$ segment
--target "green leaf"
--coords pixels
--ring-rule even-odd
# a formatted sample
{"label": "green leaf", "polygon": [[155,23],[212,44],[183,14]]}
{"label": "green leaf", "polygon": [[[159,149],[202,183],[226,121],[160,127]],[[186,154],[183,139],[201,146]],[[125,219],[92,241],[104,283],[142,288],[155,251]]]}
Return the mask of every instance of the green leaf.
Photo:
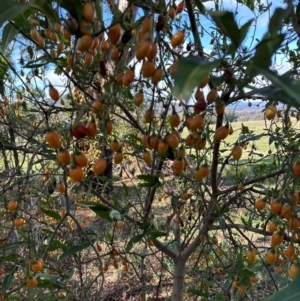
{"label": "green leaf", "polygon": [[38,272],[36,275],[37,278],[40,278],[50,280],[54,280],[58,278],[58,276],[56,275],[50,275],[46,273],[44,273]]}
{"label": "green leaf", "polygon": [[107,219],[111,221],[112,220],[110,216],[111,209],[108,207],[101,204],[94,205],[96,204],[92,203],[82,202],[84,203],[79,203],[83,206],[89,207],[89,208],[93,211],[99,216],[103,218]]}
{"label": "green leaf", "polygon": [[150,233],[147,233],[149,239],[151,240],[155,239],[159,237],[165,236],[166,234],[166,232],[159,231],[157,230],[153,230],[155,231],[151,231]]}
{"label": "green leaf", "polygon": [[10,254],[5,257],[4,258],[3,262],[16,262],[21,256],[19,254],[15,253],[12,253]]}
{"label": "green leaf", "polygon": [[139,242],[145,235],[145,231],[144,233],[134,236],[130,239],[125,249],[126,252],[129,252],[132,248],[134,244],[135,243]]}
{"label": "green leaf", "polygon": [[12,285],[14,277],[15,270],[11,270],[6,276],[3,281],[2,285],[2,289],[5,291],[9,290]]}
{"label": "green leaf", "polygon": [[103,26],[103,22],[102,7],[102,1],[100,0],[96,0],[95,6],[96,8],[96,12],[98,19]]}
{"label": "green leaf", "polygon": [[230,53],[234,53],[236,50],[241,44],[245,38],[253,21],[253,19],[252,19],[248,21],[239,29],[237,24],[234,18],[234,14],[232,12],[226,11],[214,11],[216,12],[211,12],[209,13],[216,24],[220,32],[231,39],[232,43],[230,46]]}
{"label": "green leaf", "polygon": [[264,301],[293,301],[300,300],[300,289],[299,291],[300,283],[300,274],[299,272],[295,280],[289,285],[285,288],[279,291],[270,297],[262,300]]}
{"label": "green leaf", "polygon": [[210,11],[209,14],[218,27],[218,28],[222,34],[223,34],[231,39],[233,43],[237,44],[238,42],[238,37],[235,35],[238,33],[239,29],[234,17],[233,13],[228,11]]}
{"label": "green leaf", "polygon": [[90,242],[88,240],[84,240],[80,245],[68,247],[69,248],[65,248],[64,252],[60,255],[59,260],[62,260],[67,257],[88,248],[90,246]]}
{"label": "green leaf", "polygon": [[28,53],[30,57],[31,60],[33,57],[33,51],[32,46],[29,45],[27,48]]}
{"label": "green leaf", "polygon": [[300,19],[300,2],[299,0],[296,8],[296,16],[299,21]]}
{"label": "green leaf", "polygon": [[194,295],[199,296],[205,296],[205,295],[202,291],[194,289],[188,289],[188,291],[187,292]]}
{"label": "green leaf", "polygon": [[49,230],[50,229],[43,228],[41,231],[44,233],[51,235],[53,234],[53,231]]}
{"label": "green leaf", "polygon": [[219,223],[222,230],[225,230],[226,228],[226,223],[224,218],[223,217],[219,217],[218,220]]}
{"label": "green leaf", "polygon": [[222,291],[225,292],[229,290],[231,288],[233,280],[231,279],[227,279],[227,280],[224,284]]}
{"label": "green leaf", "polygon": [[57,220],[60,220],[61,218],[61,217],[57,212],[50,210],[45,209],[41,207],[40,208],[39,207],[40,211],[44,213],[44,214]]}
{"label": "green leaf", "polygon": [[7,23],[4,28],[2,33],[2,37],[1,46],[3,52],[7,50],[7,48],[10,43],[15,37],[18,32],[18,30],[13,26],[9,23]]}
{"label": "green leaf", "polygon": [[[48,250],[49,251],[54,251],[58,249],[62,249],[66,247],[65,245],[58,240],[53,240]],[[40,247],[42,251],[46,250],[47,246],[48,245],[41,245],[41,247]]]}
{"label": "green leaf", "polygon": [[255,6],[254,5],[254,0],[251,1],[247,0],[237,0],[238,3],[241,3],[245,5],[249,8],[250,8],[250,10],[254,11]]}
{"label": "green leaf", "polygon": [[124,183],[122,183],[123,188],[124,190],[125,196],[128,196],[129,195],[129,191],[127,185]]}
{"label": "green leaf", "polygon": [[[189,99],[193,89],[197,86],[204,76],[205,76],[210,72],[216,67],[218,66],[219,60],[217,60],[210,62],[206,61],[202,58],[193,56],[181,58],[178,61],[178,65],[176,69],[174,77],[175,79],[175,85],[173,91],[174,95],[183,99],[187,102]],[[186,76],[181,76],[184,74]]]}
{"label": "green leaf", "polygon": [[27,245],[30,243],[27,241],[18,241],[14,242],[0,246],[0,252],[5,250],[6,251],[7,251],[20,246],[23,245]]}
{"label": "green leaf", "polygon": [[278,31],[280,31],[282,30],[282,26],[284,19],[285,19],[289,16],[290,12],[290,9],[276,8],[270,20],[267,33],[265,36],[270,35],[271,37],[275,37],[278,35]]}
{"label": "green leaf", "polygon": [[51,4],[52,1],[44,0],[36,0],[32,2],[31,7],[37,11],[47,16],[48,18],[49,19],[53,21],[57,21],[58,19],[57,15]]}
{"label": "green leaf", "polygon": [[6,299],[7,301],[20,300],[21,300],[21,297],[17,294],[13,294],[9,295]]}
{"label": "green leaf", "polygon": [[28,2],[26,3],[15,2],[9,1],[2,1],[4,0],[0,1],[0,27],[2,27],[4,22],[14,19],[15,17],[24,12],[24,10],[30,7],[31,5],[32,4]]}
{"label": "green leaf", "polygon": [[37,276],[38,287],[43,288],[49,287],[51,285],[51,281],[47,279],[42,278],[38,278]]}
{"label": "green leaf", "polygon": [[0,27],[2,27],[5,22],[11,20],[20,15],[24,13],[25,10],[31,8],[36,11],[41,13],[47,15],[48,18],[54,21],[58,19],[54,9],[53,9],[51,4],[52,3],[47,0],[37,0],[24,3],[17,2],[7,1],[2,0],[0,3]]}
{"label": "green leaf", "polygon": [[247,34],[252,23],[254,19],[252,19],[250,20],[243,25],[242,25],[240,29],[240,33],[239,33],[240,35],[239,37],[240,41],[240,45],[246,37]]}
{"label": "green leaf", "polygon": [[139,183],[138,186],[141,187],[152,187],[156,185],[156,186],[160,187],[161,185],[160,181],[159,180],[159,176],[155,175],[138,175],[137,177],[140,179],[146,181],[143,183]]}
{"label": "green leaf", "polygon": [[202,12],[204,14],[206,11],[206,9],[204,5],[203,6],[203,2],[202,4],[199,0],[194,0],[196,6],[199,10],[201,14]]}
{"label": "green leaf", "polygon": [[2,51],[6,51],[7,48],[10,43],[15,37],[18,33],[18,28],[22,29],[23,28],[27,25],[29,25],[27,21],[27,20],[31,14],[32,13],[30,9],[25,9],[24,13],[19,15],[11,21],[16,25],[14,27],[11,23],[7,23],[4,28],[2,34],[2,39],[1,43]]}
{"label": "green leaf", "polygon": [[[253,58],[253,63],[255,66],[259,66],[268,69],[271,64],[272,55],[280,48],[283,41],[285,37],[283,34],[279,34],[275,37],[271,37],[265,38],[256,46],[256,50],[255,54]],[[250,76],[252,77],[255,75],[253,74]]]}
{"label": "green leaf", "polygon": [[256,66],[255,69],[256,69],[258,73],[262,74],[266,77],[278,88],[282,89],[289,97],[284,98],[280,99],[281,102],[300,108],[300,102],[299,98],[300,92],[300,81],[295,80],[291,78],[288,78],[284,76],[279,76],[273,72],[265,69],[260,68]]}

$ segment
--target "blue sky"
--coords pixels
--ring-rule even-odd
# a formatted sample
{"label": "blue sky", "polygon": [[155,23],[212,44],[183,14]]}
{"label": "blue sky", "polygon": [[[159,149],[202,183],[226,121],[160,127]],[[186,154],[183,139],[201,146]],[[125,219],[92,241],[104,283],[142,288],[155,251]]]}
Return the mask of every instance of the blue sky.
{"label": "blue sky", "polygon": [[[220,0],[220,8],[224,10],[234,11],[238,12],[236,19],[240,26],[246,22],[250,19],[255,17],[254,14],[258,12],[253,13],[248,7],[240,3],[235,0]],[[266,12],[259,17],[258,20],[255,34],[255,38],[260,39],[265,33],[267,29],[269,18],[269,12]],[[45,77],[49,79],[52,84],[56,86],[58,90],[63,91],[63,78],[58,76],[54,74],[54,72],[51,68],[47,70]],[[204,49],[208,52],[210,52],[211,48],[210,42],[212,38],[208,35],[204,35],[201,39]],[[201,23],[210,33],[212,25],[213,25],[209,19],[201,15],[200,18]],[[283,1],[274,0],[272,4],[270,12],[270,17],[276,8],[284,6]],[[208,1],[203,3],[207,10],[214,9],[214,1]],[[104,18],[105,21],[111,20],[111,15],[108,14],[108,8],[104,9],[105,13]],[[183,20],[189,24],[189,21],[187,13],[183,13]],[[270,2],[265,0],[260,1],[266,5]],[[254,28],[253,26],[249,36],[253,35]],[[283,68],[284,72],[289,66],[286,64]],[[139,10],[138,17],[142,16]],[[177,5],[180,1],[176,1]],[[139,72],[139,70],[136,71]]]}

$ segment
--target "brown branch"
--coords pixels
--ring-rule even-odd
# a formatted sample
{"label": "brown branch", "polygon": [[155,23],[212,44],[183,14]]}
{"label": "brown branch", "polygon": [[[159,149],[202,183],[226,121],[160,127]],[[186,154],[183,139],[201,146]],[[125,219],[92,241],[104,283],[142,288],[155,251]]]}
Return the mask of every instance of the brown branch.
{"label": "brown branch", "polygon": [[[244,185],[245,186],[253,184],[259,182],[261,182],[267,179],[281,174],[284,173],[284,169],[281,169],[277,171],[260,177],[256,178],[253,179],[243,183]],[[216,194],[219,195],[227,194],[233,191],[237,190],[238,186],[239,185],[234,185],[236,186],[233,186],[228,189],[217,192]]]}
{"label": "brown branch", "polygon": [[[146,200],[146,203],[145,214],[143,218],[143,221],[145,225],[150,214],[152,205],[153,203],[154,198],[157,187],[155,187],[157,186],[153,187],[149,194],[149,195]],[[157,170],[157,174],[159,174],[163,166],[164,162],[164,160],[161,160],[159,163]]]}
{"label": "brown branch", "polygon": [[175,260],[177,257],[174,251],[169,248],[161,242],[159,240],[155,239],[154,238],[153,242],[156,247],[165,254],[173,260]]}
{"label": "brown branch", "polygon": [[[266,229],[261,229],[253,227],[249,225],[239,224],[226,224],[226,227],[232,229],[240,229],[263,235],[272,236],[273,233],[265,230]],[[292,241],[296,243],[300,243],[300,240],[298,240],[294,241],[292,237],[290,237],[284,233],[283,234],[284,240],[288,241]],[[218,230],[223,229],[219,226],[211,225],[213,226],[210,226],[209,230]]]}
{"label": "brown branch", "polygon": [[134,126],[143,134],[145,134],[145,131],[137,121],[127,109],[120,101],[117,101],[116,103],[122,110]]}
{"label": "brown branch", "polygon": [[288,6],[288,7],[290,10],[290,18],[292,26],[296,33],[299,39],[300,39],[300,28],[298,24],[298,20],[299,21],[296,15],[294,10],[294,6],[292,0],[287,0],[286,2]]}
{"label": "brown branch", "polygon": [[[215,141],[214,143],[213,156],[211,168],[211,183],[212,191],[213,195],[217,195],[218,193],[217,173],[218,169],[218,161],[219,155],[220,143],[219,141]],[[222,127],[223,117],[223,113],[222,115],[218,115],[218,116],[215,129],[217,130],[221,125]]]}
{"label": "brown branch", "polygon": [[[247,98],[253,96],[257,94],[260,94],[260,92],[268,92],[276,89],[275,88],[275,87],[271,85],[265,87],[244,93],[231,98],[230,99],[226,104],[226,105],[231,104],[244,98]],[[264,97],[262,97],[256,96],[257,99],[264,99]]]}
{"label": "brown branch", "polygon": [[194,12],[194,8],[191,0],[185,0],[186,7],[187,9],[190,22],[192,31],[194,38],[195,43],[198,49],[198,53],[200,57],[204,57],[203,48],[200,38],[198,30],[195,16]]}
{"label": "brown branch", "polygon": [[213,202],[213,200],[211,200],[209,206],[210,204],[210,207],[208,211],[207,210],[206,218],[205,222],[202,228],[199,232],[199,234],[193,241],[182,253],[182,257],[185,262],[189,257],[196,249],[201,243],[200,236],[206,234],[209,230],[211,226],[212,226],[214,222],[218,217],[219,215],[215,213],[215,206]]}

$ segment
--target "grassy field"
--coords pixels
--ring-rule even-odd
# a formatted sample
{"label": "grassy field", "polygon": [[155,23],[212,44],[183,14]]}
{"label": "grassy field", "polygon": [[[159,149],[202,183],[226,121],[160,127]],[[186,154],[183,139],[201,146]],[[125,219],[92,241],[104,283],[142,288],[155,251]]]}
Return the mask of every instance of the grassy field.
{"label": "grassy field", "polygon": [[[268,154],[271,149],[273,155],[276,150],[275,143],[269,144],[269,137],[270,121],[266,122],[265,120],[254,120],[256,121],[236,122],[231,123],[233,130],[233,134],[228,136],[225,140],[221,142],[221,150],[224,155],[228,155],[231,149],[236,142],[242,142],[248,139],[250,136],[242,134],[242,126],[247,127],[249,131],[253,134],[254,139],[248,141],[246,149],[244,150],[241,162],[245,162],[248,161],[249,155],[253,145],[255,145],[255,149],[252,157],[255,161],[263,156],[267,156],[269,157],[264,158],[265,161],[272,160]],[[292,126],[290,128],[299,131],[300,129],[300,124],[295,118],[291,118]],[[277,120],[276,125],[278,128],[282,128],[282,124],[281,120]],[[183,132],[184,139],[189,133],[186,127]],[[214,125],[211,126],[212,131],[214,131]],[[274,131],[275,127],[273,124],[272,128]],[[261,155],[256,155],[259,153]],[[262,135],[267,134],[264,136]]]}

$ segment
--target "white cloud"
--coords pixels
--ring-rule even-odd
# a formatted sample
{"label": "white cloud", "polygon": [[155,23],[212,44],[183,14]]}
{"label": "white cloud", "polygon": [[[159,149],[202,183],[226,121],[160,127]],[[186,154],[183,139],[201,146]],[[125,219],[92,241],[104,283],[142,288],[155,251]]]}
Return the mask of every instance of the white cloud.
{"label": "white cloud", "polygon": [[54,70],[48,70],[45,72],[45,76],[44,76],[46,84],[48,83],[47,80],[49,80],[52,85],[61,93],[65,90],[64,80],[65,81],[66,81],[66,77],[62,75],[60,76],[54,73]]}

